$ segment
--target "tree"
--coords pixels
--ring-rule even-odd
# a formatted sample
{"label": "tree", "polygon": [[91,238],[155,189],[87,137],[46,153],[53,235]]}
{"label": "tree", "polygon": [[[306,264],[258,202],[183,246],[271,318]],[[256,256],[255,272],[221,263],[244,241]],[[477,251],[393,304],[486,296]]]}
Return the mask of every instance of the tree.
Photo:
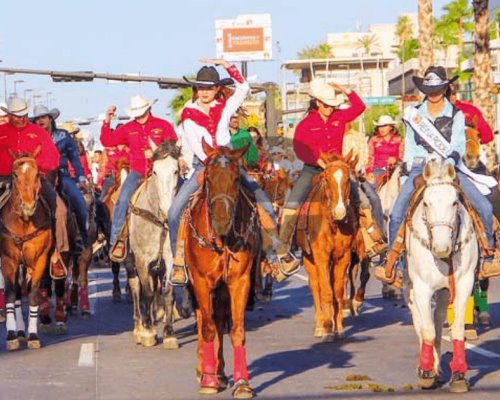
{"label": "tree", "polygon": [[379,46],[377,34],[366,34],[358,38],[356,45],[357,43],[357,48],[362,49],[365,55],[370,55],[372,49]]}
{"label": "tree", "polygon": [[408,60],[417,56],[419,44],[417,39],[413,38],[413,34],[414,30],[413,24],[407,15],[403,15],[398,18],[396,26],[395,33],[398,43],[398,49],[394,52],[402,63]]}
{"label": "tree", "polygon": [[329,44],[325,43],[321,43],[314,46],[308,46],[298,52],[298,59],[324,59],[333,57],[332,48]]}
{"label": "tree", "polygon": [[188,87],[184,87],[186,88],[181,88],[176,91],[176,93],[170,102],[169,106],[176,118],[176,122],[178,125],[179,121],[180,113],[182,109],[187,102],[192,99],[193,93],[192,88]]}
{"label": "tree", "polygon": [[[493,106],[489,93],[492,84],[491,79],[491,62],[489,48],[489,23],[488,0],[473,0],[475,29],[474,36],[475,49],[474,52],[474,70],[473,74],[474,90],[473,102],[480,108],[487,122],[493,126],[494,119]],[[484,146],[487,159],[487,168],[491,170],[494,166],[496,157],[495,150],[495,140]]]}
{"label": "tree", "polygon": [[419,61],[420,75],[423,76],[426,70],[433,62],[433,47],[432,36],[433,28],[432,5],[432,0],[418,0],[418,12],[419,32],[418,36],[419,46]]}

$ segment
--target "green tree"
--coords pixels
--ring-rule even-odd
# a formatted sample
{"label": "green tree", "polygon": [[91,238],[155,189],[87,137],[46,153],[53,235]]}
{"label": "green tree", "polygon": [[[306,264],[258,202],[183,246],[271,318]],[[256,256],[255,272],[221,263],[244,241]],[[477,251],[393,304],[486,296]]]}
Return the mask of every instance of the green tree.
{"label": "green tree", "polygon": [[379,46],[378,39],[376,34],[365,34],[358,39],[356,45],[357,43],[357,48],[361,49],[363,50],[365,55],[370,55],[371,51],[376,47]]}
{"label": "green tree", "polygon": [[307,46],[303,49],[298,52],[298,59],[315,59],[332,58],[333,56],[332,48],[329,44],[325,43],[321,43],[314,46]]}
{"label": "green tree", "polygon": [[184,106],[188,101],[192,99],[193,93],[192,88],[188,87],[184,87],[186,88],[181,88],[176,91],[176,93],[170,102],[169,106],[175,116],[177,125],[179,122],[180,112]]}
{"label": "green tree", "polygon": [[[375,127],[375,122],[379,119],[381,115],[390,115],[393,119],[398,120],[401,118],[401,107],[396,104],[392,105],[377,105],[368,107],[363,114],[363,122],[365,129],[366,134],[370,136],[373,134]],[[400,126],[397,132],[401,135],[403,134],[403,130]]]}
{"label": "green tree", "polygon": [[474,30],[473,14],[473,9],[469,4],[469,0],[454,0],[442,8],[444,12],[440,18],[435,21],[434,26],[435,42],[438,46],[442,46],[446,50],[451,45],[457,45],[459,48],[459,53],[463,55],[464,49],[464,41],[465,35],[471,35]]}
{"label": "green tree", "polygon": [[401,62],[404,62],[412,58],[417,57],[418,53],[419,44],[417,39],[413,37],[414,27],[412,22],[407,15],[403,15],[398,18],[396,25],[395,34],[398,44],[398,48],[395,52]]}

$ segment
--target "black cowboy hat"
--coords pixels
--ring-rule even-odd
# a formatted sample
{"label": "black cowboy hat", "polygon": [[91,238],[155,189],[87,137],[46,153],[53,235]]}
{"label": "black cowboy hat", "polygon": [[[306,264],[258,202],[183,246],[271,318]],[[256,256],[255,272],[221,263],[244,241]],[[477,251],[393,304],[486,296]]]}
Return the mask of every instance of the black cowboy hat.
{"label": "black cowboy hat", "polygon": [[203,66],[198,72],[195,80],[191,80],[185,76],[182,78],[191,85],[197,87],[225,86],[229,85],[234,84],[233,79],[229,78],[220,79],[219,74],[216,68],[212,66]]}
{"label": "black cowboy hat", "polygon": [[419,77],[413,76],[412,79],[414,83],[421,92],[425,94],[433,93],[438,92],[442,90],[447,88],[451,83],[458,79],[458,75],[448,80],[445,68],[441,66],[429,66],[425,72],[424,77]]}

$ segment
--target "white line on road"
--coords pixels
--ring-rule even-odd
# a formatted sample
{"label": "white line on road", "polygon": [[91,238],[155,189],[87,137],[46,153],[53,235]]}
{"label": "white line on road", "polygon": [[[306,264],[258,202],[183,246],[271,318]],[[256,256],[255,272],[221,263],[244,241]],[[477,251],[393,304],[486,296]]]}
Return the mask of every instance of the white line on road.
{"label": "white line on road", "polygon": [[306,282],[308,282],[308,278],[305,276],[298,273],[297,273],[292,276],[294,276]]}
{"label": "white line on road", "polygon": [[[474,345],[466,342],[465,345],[466,349],[481,355],[485,357],[492,358],[500,358],[500,354],[498,354],[488,350],[486,350]],[[452,342],[451,338],[449,336],[443,335],[442,338],[448,342]]]}
{"label": "white line on road", "polygon": [[81,345],[81,346],[78,364],[79,367],[93,367],[94,365],[94,361],[95,347],[94,343],[85,343]]}

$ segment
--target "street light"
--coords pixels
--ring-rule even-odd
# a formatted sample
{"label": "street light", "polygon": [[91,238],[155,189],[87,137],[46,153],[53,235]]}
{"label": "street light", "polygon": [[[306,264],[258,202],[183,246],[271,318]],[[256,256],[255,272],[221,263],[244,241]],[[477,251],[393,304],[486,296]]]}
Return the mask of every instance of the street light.
{"label": "street light", "polygon": [[25,81],[23,80],[14,80],[14,93],[16,97],[17,95],[17,85],[18,83],[22,83]]}
{"label": "street light", "polygon": [[47,92],[46,95],[46,105],[48,109],[50,106],[50,95],[54,94],[51,92]]}
{"label": "street light", "polygon": [[40,95],[33,95],[33,106],[36,106],[38,104],[38,100],[41,99],[42,96]]}
{"label": "street light", "polygon": [[32,92],[33,92],[33,89],[25,89],[24,92],[24,99],[27,103],[27,93]]}

